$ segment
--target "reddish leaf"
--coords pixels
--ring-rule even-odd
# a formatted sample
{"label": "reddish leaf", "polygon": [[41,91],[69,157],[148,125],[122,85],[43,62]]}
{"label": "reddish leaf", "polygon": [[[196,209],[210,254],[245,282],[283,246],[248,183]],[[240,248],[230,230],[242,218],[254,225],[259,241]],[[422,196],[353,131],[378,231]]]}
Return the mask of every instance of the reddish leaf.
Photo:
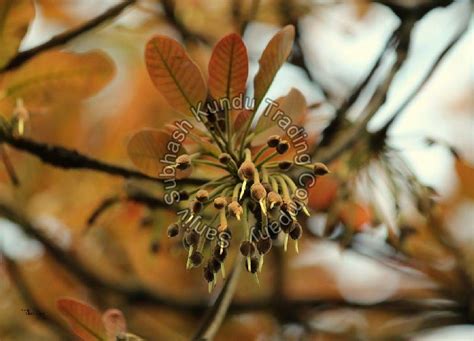
{"label": "reddish leaf", "polygon": [[57,301],[57,306],[62,315],[68,322],[73,332],[83,340],[85,341],[94,340],[107,340],[107,336],[101,315],[98,311],[89,305],[73,299],[64,298]]}
{"label": "reddish leaf", "polygon": [[207,94],[206,86],[200,70],[196,64],[192,61],[182,46],[176,40],[163,36],[156,36],[148,42],[145,52],[145,60],[150,77],[156,87],[173,108],[184,114],[192,115],[191,107],[197,107],[199,102],[205,101]]}
{"label": "reddish leaf", "polygon": [[260,68],[254,80],[255,111],[257,109],[271,85],[278,71],[288,57],[292,49],[295,33],[294,26],[288,25],[278,32],[270,41],[263,52],[259,62]]}
{"label": "reddish leaf", "polygon": [[[184,148],[180,145],[179,141],[173,139],[172,134],[161,130],[149,129],[145,129],[136,133],[130,140],[127,147],[129,157],[138,169],[151,176],[159,177],[165,167],[171,172],[170,164],[174,163],[176,157],[185,152]],[[163,178],[176,176],[173,174],[167,172],[167,176],[162,175]]]}
{"label": "reddish leaf", "polygon": [[237,116],[234,122],[234,127],[235,131],[237,131],[243,127],[250,118],[252,115],[252,111],[250,110],[242,110]]}
{"label": "reddish leaf", "polygon": [[218,42],[213,50],[209,63],[209,89],[211,94],[215,99],[226,98],[232,100],[234,97],[244,93],[245,91],[248,74],[248,58],[246,48],[240,36],[234,33],[224,37]]}
{"label": "reddish leaf", "polygon": [[309,189],[309,194],[308,203],[311,208],[317,211],[324,211],[328,209],[334,202],[337,197],[337,193],[340,185],[339,181],[334,177],[330,175],[326,175],[317,179],[317,181],[315,185]]}

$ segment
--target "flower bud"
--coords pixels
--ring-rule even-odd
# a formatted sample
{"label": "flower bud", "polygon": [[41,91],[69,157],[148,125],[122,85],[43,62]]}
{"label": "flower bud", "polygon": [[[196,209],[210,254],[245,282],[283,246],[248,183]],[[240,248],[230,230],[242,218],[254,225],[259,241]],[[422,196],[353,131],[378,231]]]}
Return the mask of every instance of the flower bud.
{"label": "flower bud", "polygon": [[269,252],[272,246],[272,240],[270,237],[266,236],[267,237],[258,240],[257,243],[257,249],[260,254],[265,254]]}
{"label": "flower bud", "polygon": [[182,154],[176,158],[176,164],[177,168],[181,170],[185,170],[191,166],[191,158],[190,156],[186,154]]}
{"label": "flower bud", "polygon": [[208,112],[207,115],[207,120],[211,123],[212,123],[216,122],[217,118],[217,116],[212,112]]}
{"label": "flower bud", "polygon": [[180,201],[184,201],[189,199],[189,193],[186,191],[183,190],[179,192]]}
{"label": "flower bud", "polygon": [[253,179],[256,172],[256,168],[253,162],[248,160],[245,160],[241,165],[238,171],[239,175],[241,178],[242,179],[246,179],[248,180]]}
{"label": "flower bud", "polygon": [[258,271],[259,266],[259,262],[258,258],[254,257],[253,256],[250,260],[250,269],[247,268],[247,272],[248,271],[254,274]]}
{"label": "flower bud", "polygon": [[191,209],[194,215],[198,213],[202,210],[203,206],[203,203],[195,200],[191,202]]}
{"label": "flower bud", "polygon": [[232,201],[228,206],[228,210],[231,215],[231,216],[236,217],[239,221],[240,219],[240,218],[243,213],[243,209],[241,205],[236,201]]}
{"label": "flower bud", "polygon": [[282,200],[281,196],[277,193],[273,191],[272,191],[268,193],[267,198],[271,210],[273,207],[277,207],[281,206],[282,202]]}
{"label": "flower bud", "polygon": [[209,194],[207,190],[200,189],[196,194],[196,199],[200,202],[202,203],[208,200],[209,196]]}
{"label": "flower bud", "polygon": [[271,148],[276,148],[279,143],[281,139],[280,136],[276,135],[271,135],[267,140],[267,145]]}
{"label": "flower bud", "polygon": [[158,252],[160,248],[160,244],[159,244],[158,240],[153,240],[150,244],[150,250],[152,253],[156,253]]}
{"label": "flower bud", "polygon": [[247,257],[252,256],[255,252],[256,249],[254,243],[253,243],[249,241],[243,241],[240,246],[240,251],[243,256]]}
{"label": "flower bud", "polygon": [[284,154],[288,151],[290,146],[288,142],[284,140],[282,141],[280,141],[277,146],[276,149],[279,154]]}
{"label": "flower bud", "polygon": [[251,196],[255,201],[259,201],[265,198],[267,194],[265,189],[263,185],[260,183],[254,183],[251,187],[250,192],[251,190]]}
{"label": "flower bud", "polygon": [[212,272],[217,273],[221,268],[221,262],[217,259],[213,257],[209,262],[209,265],[208,265],[211,271],[214,271]]}
{"label": "flower bud", "polygon": [[227,249],[226,249],[218,246],[214,248],[213,254],[213,258],[217,259],[218,261],[222,263],[225,259],[227,256]]}
{"label": "flower bud", "polygon": [[175,223],[169,225],[167,231],[168,237],[172,238],[173,237],[177,236],[179,233],[179,225]]}
{"label": "flower bud", "polygon": [[220,210],[225,208],[227,204],[227,201],[225,197],[218,197],[214,199],[214,207],[219,210]]}
{"label": "flower bud", "polygon": [[314,175],[319,176],[323,176],[329,173],[330,172],[326,165],[320,162],[318,162],[313,165],[313,169]]}
{"label": "flower bud", "polygon": [[208,264],[207,266],[203,268],[203,273],[204,277],[207,282],[212,282],[214,279],[214,273],[210,268]]}
{"label": "flower bud", "polygon": [[187,232],[185,236],[186,243],[191,246],[197,245],[197,244],[199,240],[199,235],[197,231],[193,230],[188,232]]}
{"label": "flower bud", "polygon": [[201,252],[197,251],[196,251],[191,254],[190,259],[191,264],[196,267],[201,265],[203,260],[203,256]]}
{"label": "flower bud", "polygon": [[300,224],[296,222],[293,225],[293,229],[291,230],[289,234],[290,236],[293,240],[297,240],[301,238],[302,234],[302,228]]}
{"label": "flower bud", "polygon": [[292,168],[293,164],[293,162],[289,161],[280,161],[278,164],[279,169],[285,171],[286,171]]}
{"label": "flower bud", "polygon": [[272,191],[272,187],[268,182],[264,182],[262,181],[261,183],[264,187],[267,193],[270,193],[268,192]]}
{"label": "flower bud", "polygon": [[231,156],[227,153],[223,153],[221,154],[220,154],[218,158],[219,162],[225,165],[229,163],[231,160]]}

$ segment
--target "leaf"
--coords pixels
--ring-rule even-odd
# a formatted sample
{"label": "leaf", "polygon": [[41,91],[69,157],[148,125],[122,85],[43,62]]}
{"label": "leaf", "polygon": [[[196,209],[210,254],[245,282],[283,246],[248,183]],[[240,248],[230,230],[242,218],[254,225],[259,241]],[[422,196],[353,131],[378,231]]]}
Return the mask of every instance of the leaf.
{"label": "leaf", "polygon": [[[130,140],[127,147],[129,157],[134,164],[138,168],[143,172],[151,176],[166,178],[174,177],[176,175],[170,173],[165,176],[162,172],[166,166],[169,166],[174,163],[176,157],[185,152],[184,148],[179,143],[179,142],[173,139],[171,133],[160,130],[150,129],[145,129],[136,133]],[[172,148],[179,146],[179,152]],[[171,172],[171,167],[167,167],[167,171]]]}
{"label": "leaf", "polygon": [[248,110],[244,109],[246,110],[242,110],[237,116],[235,120],[233,126],[234,124],[235,131],[239,131],[245,124],[250,118],[252,114],[252,110]]}
{"label": "leaf", "polygon": [[54,51],[43,53],[30,61],[17,70],[6,74],[0,81],[0,107],[5,109],[5,105],[14,105],[17,98],[22,98],[28,110],[34,107],[49,106],[56,101],[69,102],[83,99],[94,95],[106,85],[112,78],[115,71],[113,63],[106,55],[100,52],[92,52],[81,54],[67,52]]}
{"label": "leaf", "polygon": [[127,329],[126,321],[124,315],[120,310],[116,309],[109,309],[102,315],[102,319],[106,329],[108,340],[116,340],[117,336],[126,333]]}
{"label": "leaf", "polygon": [[207,96],[207,89],[203,78],[201,72],[198,67],[190,58],[182,46],[175,40],[167,37],[158,35],[154,37],[147,43],[145,51],[145,60],[149,75],[155,86],[173,108],[184,114],[191,115],[191,108],[197,107],[200,102],[203,106]]}
{"label": "leaf", "polygon": [[6,65],[16,55],[22,40],[28,29],[29,25],[35,14],[34,2],[30,0],[0,0],[0,69]]}
{"label": "leaf", "polygon": [[254,87],[255,109],[256,110],[270,87],[278,71],[288,57],[292,49],[295,33],[294,27],[291,25],[287,25],[274,36],[270,41],[263,52],[259,62],[259,70],[254,80]]}
{"label": "leaf", "polygon": [[457,174],[459,181],[459,190],[461,194],[469,198],[474,199],[474,167],[469,164],[463,160],[459,158],[455,160],[455,170]]}
{"label": "leaf", "polygon": [[303,117],[307,110],[307,104],[304,95],[298,90],[293,87],[286,96],[279,97],[276,101],[276,105],[273,103],[269,104],[266,109],[260,117],[255,128],[255,133],[258,134],[264,132],[270,128],[276,126],[277,131],[275,133],[283,136],[285,133],[281,128],[277,126],[277,121],[280,116],[276,117],[273,121],[274,114],[279,110],[292,119],[292,124],[301,124],[305,122],[298,122]]}
{"label": "leaf", "polygon": [[234,33],[226,36],[219,41],[214,48],[210,59],[208,68],[209,72],[209,79],[208,81],[210,94],[216,99],[226,98],[230,100],[239,95],[245,93],[247,77],[248,77],[248,59],[247,50],[240,36]]}
{"label": "leaf", "polygon": [[73,332],[83,340],[85,341],[94,340],[107,340],[106,330],[103,323],[101,314],[95,309],[89,305],[73,299],[64,298],[57,301],[57,307],[62,315],[68,322]]}

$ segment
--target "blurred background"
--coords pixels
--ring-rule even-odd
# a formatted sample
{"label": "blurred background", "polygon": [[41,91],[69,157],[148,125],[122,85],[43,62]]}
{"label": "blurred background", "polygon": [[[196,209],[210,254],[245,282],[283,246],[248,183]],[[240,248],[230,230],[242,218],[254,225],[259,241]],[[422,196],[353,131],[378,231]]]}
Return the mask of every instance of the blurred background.
{"label": "blurred background", "polygon": [[[113,19],[49,53],[100,51],[104,70],[109,70],[103,88],[89,96],[74,96],[59,88],[49,92],[47,101],[24,101],[30,115],[27,135],[33,139],[75,149],[102,160],[132,167],[125,152],[128,138],[142,127],[160,128],[174,117],[172,111],[150,82],[143,59],[144,46],[153,34],[165,34],[182,42],[205,75],[212,47],[221,36],[236,30],[236,21],[246,27],[242,35],[249,51],[251,80],[258,69],[258,58],[271,37],[283,24],[297,23],[300,49],[304,54],[305,69],[296,63],[286,63],[278,74],[267,96],[275,99],[295,87],[299,89],[311,105],[309,129],[320,134],[340,105],[371,69],[400,20],[390,5],[408,9],[432,3],[424,0],[373,2],[366,0],[330,1],[291,0],[229,1],[176,0],[170,13],[160,1],[139,0]],[[58,297],[69,296],[102,305],[120,306],[128,320],[130,330],[150,340],[188,340],[199,323],[203,307],[185,302],[206,302],[210,299],[199,271],[185,271],[182,252],[171,241],[161,237],[159,250],[150,251],[150,241],[163,234],[174,213],[159,209],[150,213],[148,208],[130,202],[111,207],[90,229],[86,223],[92,211],[108,196],[119,194],[128,182],[91,171],[61,170],[46,165],[34,157],[8,148],[9,156],[21,181],[21,187],[12,186],[2,165],[0,169],[0,199],[23,212],[57,247],[74,255],[95,274],[113,283],[141,283],[164,300],[127,302],[113,293],[102,304],[93,284],[79,281],[51,256],[40,241],[27,235],[14,219],[0,218],[0,251],[15,263],[16,277],[11,274],[0,257],[0,340],[60,340],[62,336],[50,322],[23,312],[34,302],[50,319],[61,321],[54,303]],[[439,293],[453,275],[457,257],[430,234],[427,225],[408,204],[399,215],[388,213],[390,222],[412,225],[417,231],[403,246],[409,261],[401,265],[392,258],[386,259],[384,226],[369,226],[348,249],[317,235],[328,214],[324,209],[310,217],[306,234],[297,255],[292,249],[283,259],[283,271],[269,260],[258,287],[251,276],[242,275],[233,307],[218,334],[218,340],[383,340],[387,339],[444,340],[474,340],[474,326],[451,311],[449,299]],[[440,53],[468,23],[468,29],[444,57],[428,81],[390,127],[388,144],[398,150],[417,178],[434,189],[443,228],[453,239],[467,275],[474,278],[474,45],[470,1],[457,0],[445,6],[435,6],[413,27],[407,59],[393,79],[385,101],[367,127],[371,132],[381,128],[430,71]],[[112,0],[35,0],[34,17],[19,50],[29,49],[64,31],[78,26],[120,2]],[[389,211],[390,202],[383,186],[376,186],[370,193],[358,182],[353,184],[360,202],[378,202]],[[261,303],[272,298],[274,283],[280,283],[282,293],[296,304],[276,313]],[[369,83],[347,117],[355,120],[375,84]],[[446,277],[430,276],[412,264],[429,266]],[[12,111],[14,104],[0,100],[0,110],[5,113]],[[151,213],[155,220],[151,227],[139,223]],[[394,56],[388,58],[377,73],[383,74]],[[63,57],[52,54],[45,60],[53,64]],[[426,302],[439,308],[419,309]]]}

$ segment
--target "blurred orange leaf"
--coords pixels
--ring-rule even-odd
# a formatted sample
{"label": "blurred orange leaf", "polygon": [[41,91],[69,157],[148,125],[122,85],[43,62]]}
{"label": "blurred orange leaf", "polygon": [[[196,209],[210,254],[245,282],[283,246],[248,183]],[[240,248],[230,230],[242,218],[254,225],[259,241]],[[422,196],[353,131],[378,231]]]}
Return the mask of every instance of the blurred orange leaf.
{"label": "blurred orange leaf", "polygon": [[16,71],[8,73],[0,79],[0,108],[5,110],[5,106],[12,106],[17,98],[22,98],[27,108],[49,106],[56,100],[67,101],[74,101],[86,98],[95,94],[105,86],[113,77],[115,70],[113,62],[104,54],[100,52],[92,52],[81,54],[67,52],[53,51],[44,53],[33,59]]}
{"label": "blurred orange leaf", "polygon": [[16,54],[22,40],[28,29],[29,25],[35,14],[34,2],[30,0],[0,0],[0,68],[4,67]]}
{"label": "blurred orange leaf", "polygon": [[[145,129],[136,133],[130,140],[127,147],[129,157],[135,165],[135,166],[148,175],[158,177],[162,171],[168,164],[163,160],[167,159],[167,162],[174,163],[175,157],[183,153],[184,150],[179,143],[173,141],[171,134],[161,130],[149,129]],[[170,174],[167,176],[174,176],[174,174]],[[169,145],[171,142],[173,145]]]}
{"label": "blurred orange leaf", "polygon": [[248,76],[248,58],[246,48],[240,36],[234,33],[224,37],[216,44],[209,62],[209,89],[213,97],[217,99],[224,98],[231,100],[235,97],[245,92],[247,78]]}
{"label": "blurred orange leaf", "polygon": [[242,110],[237,116],[234,122],[234,127],[236,131],[237,131],[243,127],[244,127],[245,123],[249,120],[252,114],[252,111],[250,110]]}
{"label": "blurred orange leaf", "polygon": [[278,32],[270,41],[263,52],[259,62],[259,70],[254,80],[254,93],[256,109],[257,109],[271,85],[278,71],[288,57],[292,49],[295,33],[294,26],[288,25]]}
{"label": "blurred orange leaf", "polygon": [[474,167],[468,164],[464,161],[458,158],[455,162],[455,168],[458,175],[459,180],[460,184],[459,187],[462,193],[474,200]]}
{"label": "blurred orange leaf", "polygon": [[101,315],[96,309],[84,303],[73,299],[64,298],[57,301],[57,306],[62,315],[68,322],[73,332],[83,340],[85,341],[94,340],[107,340],[107,336],[104,324],[103,323]]}
{"label": "blurred orange leaf", "polygon": [[191,59],[182,46],[176,40],[163,36],[155,36],[148,42],[145,52],[145,60],[149,74],[155,86],[173,108],[184,114],[191,115],[191,108],[197,107],[198,103],[205,101],[207,94],[207,89],[203,77],[199,68]]}

